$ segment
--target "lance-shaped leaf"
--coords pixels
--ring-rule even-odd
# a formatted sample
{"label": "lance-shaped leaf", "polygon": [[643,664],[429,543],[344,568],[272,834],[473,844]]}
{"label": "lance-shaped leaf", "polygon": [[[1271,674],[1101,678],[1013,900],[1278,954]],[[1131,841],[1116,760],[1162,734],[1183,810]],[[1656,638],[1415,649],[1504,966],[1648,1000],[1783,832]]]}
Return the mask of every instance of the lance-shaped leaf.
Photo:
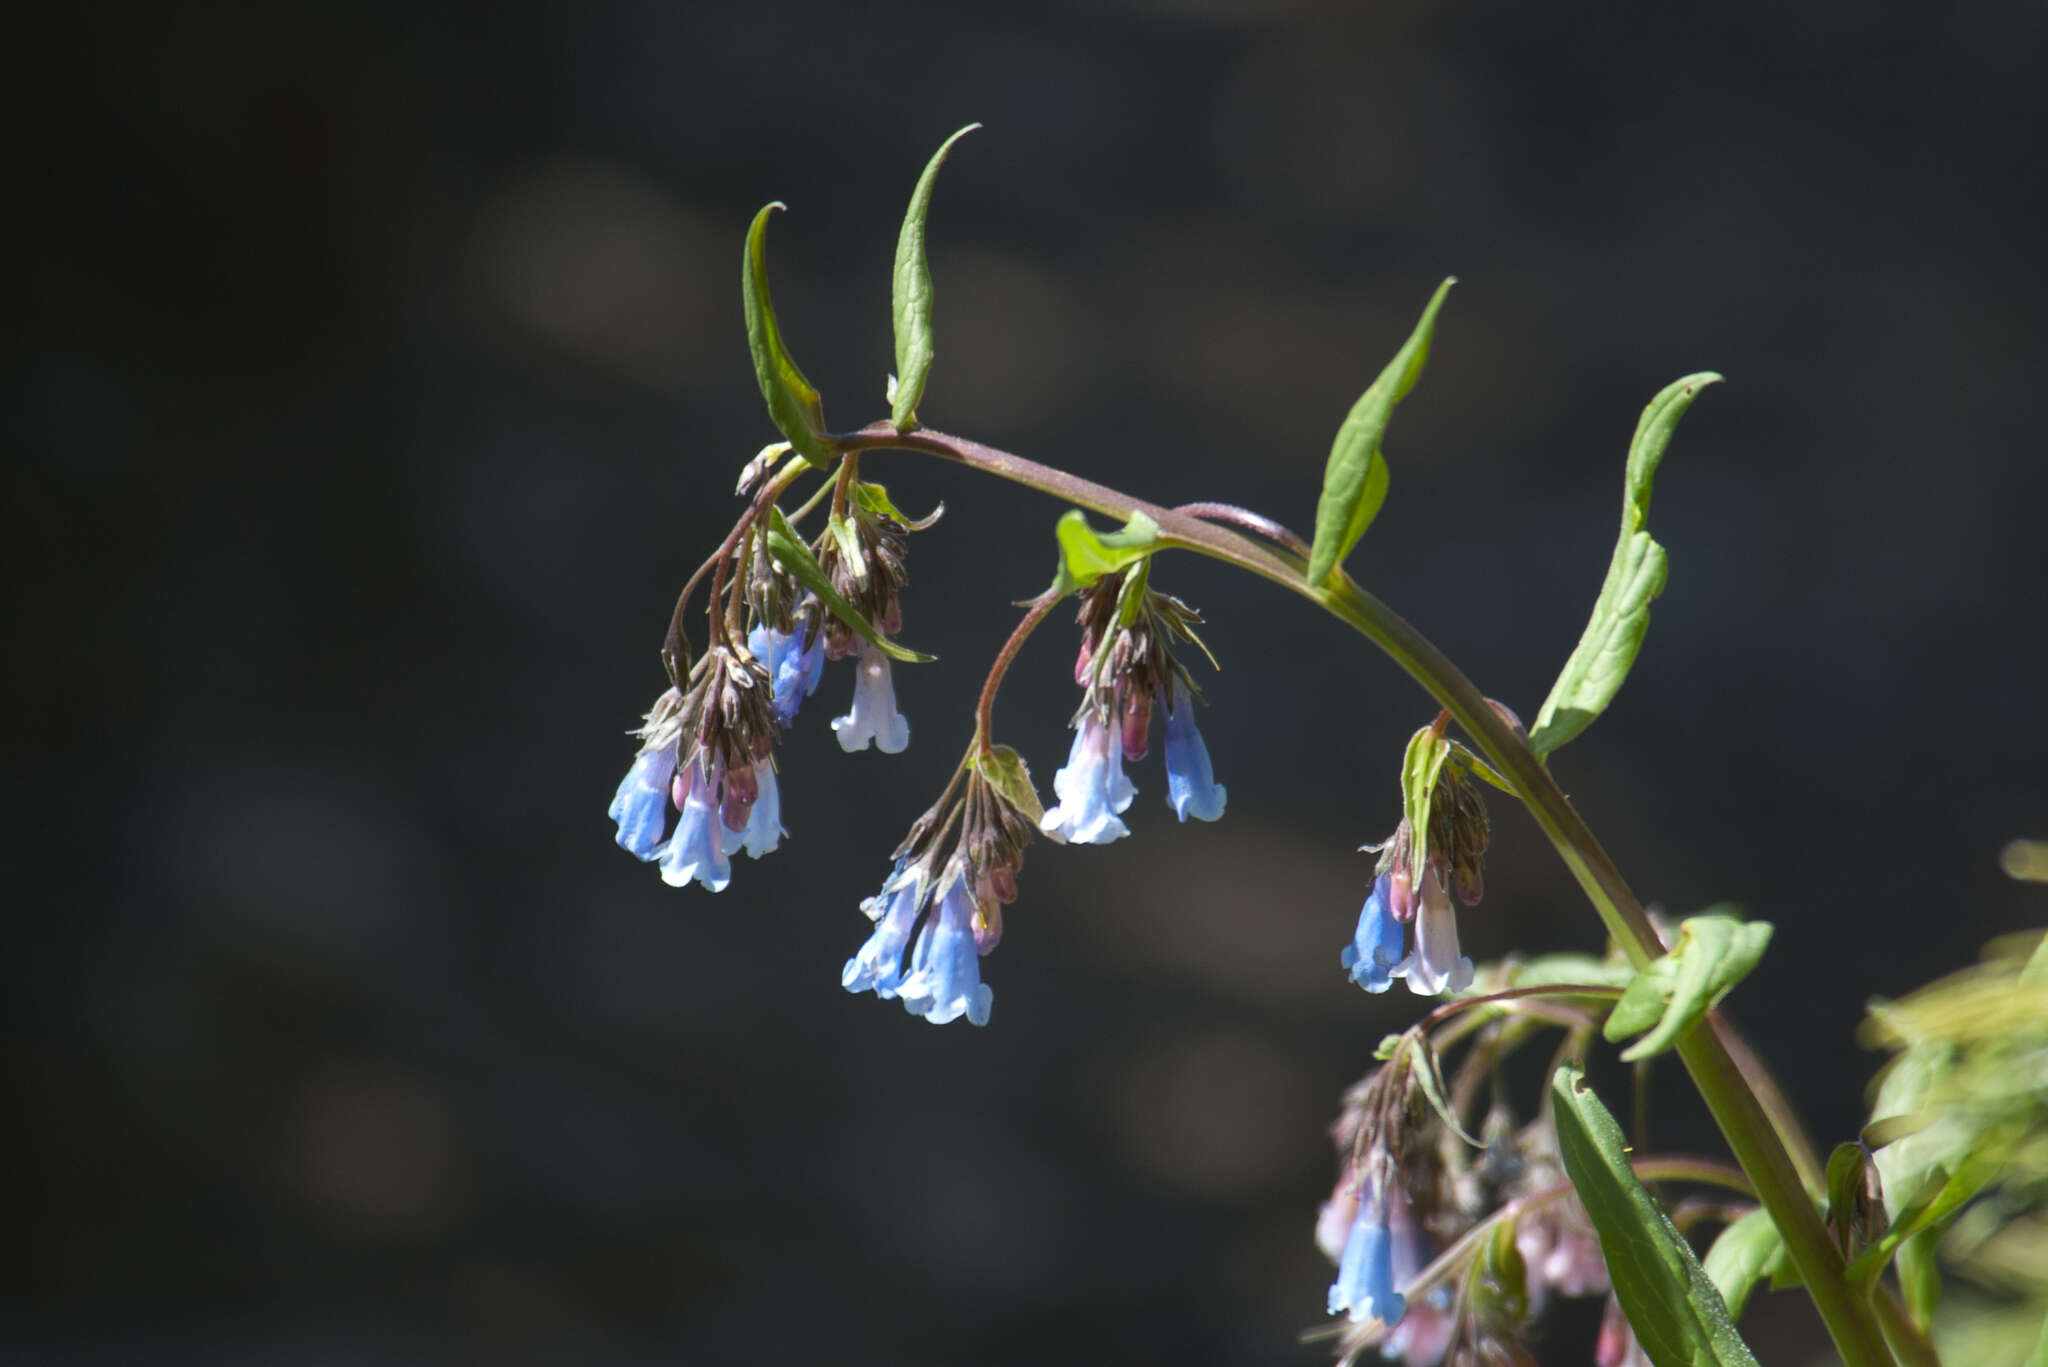
{"label": "lance-shaped leaf", "polygon": [[886,638],[836,591],[808,547],[795,535],[779,509],[773,509],[773,524],[767,534],[767,545],[771,556],[809,590],[838,618],[863,638],[897,660],[914,663],[931,662],[935,657],[902,646]]}
{"label": "lance-shaped leaf", "polygon": [[893,269],[892,312],[894,327],[896,375],[890,398],[893,422],[899,431],[908,432],[917,425],[915,410],[923,395],[934,356],[933,329],[933,287],[925,246],[926,222],[937,174],[954,142],[982,125],[975,123],[962,128],[946,140],[931,159],[917,183],[900,231]]}
{"label": "lance-shaped leaf", "polygon": [[1757,1208],[1725,1228],[1711,1246],[1703,1263],[1705,1273],[1722,1295],[1732,1320],[1739,1320],[1754,1285],[1772,1272],[1774,1263],[1787,1261],[1782,1238],[1766,1209]]}
{"label": "lance-shaped leaf", "polygon": [[1070,510],[1056,523],[1056,535],[1061,555],[1054,586],[1063,594],[1086,588],[1107,574],[1122,570],[1151,554],[1158,539],[1158,525],[1147,514],[1135,512],[1122,530],[1108,534],[1096,533],[1080,510]]}
{"label": "lance-shaped leaf", "polygon": [[825,430],[820,397],[786,350],[780,333],[767,284],[765,268],[765,232],[770,212],[787,207],[778,201],[762,207],[749,228],[743,259],[743,299],[749,344],[758,384],[771,418],[795,451],[816,467],[830,466],[834,456],[821,438]]}
{"label": "lance-shaped leaf", "polygon": [[859,506],[876,516],[886,516],[899,523],[912,532],[923,531],[936,523],[944,513],[945,506],[942,501],[924,518],[916,520],[893,505],[884,486],[868,481],[858,481],[854,487],[854,497]]}
{"label": "lance-shaped leaf", "polygon": [[1423,727],[1412,736],[1404,755],[1402,770],[1403,811],[1409,826],[1411,859],[1409,872],[1414,887],[1420,889],[1426,868],[1430,811],[1439,776],[1451,749],[1451,742],[1435,727]]}
{"label": "lance-shaped leaf", "polygon": [[1704,371],[1676,381],[1654,397],[1641,416],[1628,455],[1621,529],[1606,577],[1586,629],[1538,713],[1529,744],[1540,757],[1567,743],[1603,712],[1620,689],[1638,653],[1649,623],[1649,605],[1664,589],[1667,571],[1665,550],[1646,531],[1654,475],[1677,424],[1700,390],[1720,380],[1720,375]]}
{"label": "lance-shaped leaf", "polygon": [[1012,747],[996,746],[986,753],[978,753],[974,760],[976,770],[1005,800],[1036,827],[1042,822],[1043,809],[1024,759]]}
{"label": "lance-shaped leaf", "polygon": [[1353,407],[1335,436],[1318,505],[1307,579],[1312,584],[1321,584],[1349,553],[1373,520],[1386,496],[1390,474],[1379,447],[1397,403],[1408,394],[1420,377],[1428,355],[1438,312],[1454,278],[1440,284],[1410,337]]}
{"label": "lance-shaped leaf", "polygon": [[1614,1043],[1647,1030],[1651,1032],[1620,1055],[1628,1061],[1651,1057],[1668,1049],[1757,964],[1774,931],[1768,922],[1744,922],[1729,914],[1712,912],[1682,921],[1680,939],[1673,949],[1649,964],[1630,983],[1607,1020],[1603,1034]]}
{"label": "lance-shaped leaf", "polygon": [[1596,1230],[1613,1288],[1642,1348],[1657,1367],[1755,1367],[1755,1359],[1737,1331],[1722,1296],[1669,1218],[1631,1170],[1621,1130],[1609,1111],[1585,1084],[1582,1069],[1568,1064],[1555,1073],[1551,1086],[1560,1154],[1567,1173]]}

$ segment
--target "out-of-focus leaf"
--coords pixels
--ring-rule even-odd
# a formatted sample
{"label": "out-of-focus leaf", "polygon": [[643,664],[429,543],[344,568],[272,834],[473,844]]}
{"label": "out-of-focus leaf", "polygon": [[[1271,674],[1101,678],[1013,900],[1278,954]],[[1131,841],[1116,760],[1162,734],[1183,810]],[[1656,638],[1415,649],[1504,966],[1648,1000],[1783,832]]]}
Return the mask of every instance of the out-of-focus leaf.
{"label": "out-of-focus leaf", "polygon": [[1403,809],[1409,825],[1410,843],[1410,876],[1414,887],[1420,890],[1426,867],[1430,810],[1439,775],[1450,752],[1450,741],[1433,727],[1424,727],[1413,734],[1404,754],[1402,770]]}
{"label": "out-of-focus leaf", "polygon": [[997,792],[1036,827],[1042,821],[1043,809],[1025,762],[1018,752],[1007,746],[994,746],[990,752],[976,755],[974,763],[977,770]]}
{"label": "out-of-focus leaf", "polygon": [[1649,603],[1662,592],[1666,579],[1666,554],[1647,532],[1647,518],[1654,475],[1678,422],[1701,389],[1721,379],[1718,374],[1703,372],[1678,380],[1654,397],[1641,416],[1628,455],[1621,529],[1606,577],[1587,627],[1542,706],[1530,734],[1530,746],[1542,757],[1571,740],[1605,710],[1620,689],[1639,650],[1649,622]]}
{"label": "out-of-focus leaf", "polygon": [[1620,1126],[1584,1081],[1582,1069],[1569,1064],[1557,1070],[1550,1085],[1561,1160],[1596,1230],[1615,1293],[1642,1347],[1656,1367],[1755,1367],[1755,1359],[1736,1329],[1723,1297],[1663,1210],[1632,1172]]}
{"label": "out-of-focus leaf", "polygon": [[1895,1266],[1909,1318],[1923,1333],[1927,1331],[1939,1306],[1942,1288],[1941,1273],[1936,1250],[1939,1232],[1931,1229],[1914,1234],[1901,1243],[1895,1255]]}
{"label": "out-of-focus leaf", "polygon": [[1767,1210],[1760,1207],[1723,1229],[1709,1250],[1703,1264],[1705,1273],[1722,1295],[1731,1319],[1738,1320],[1756,1283],[1768,1274],[1772,1263],[1784,1254],[1782,1239]]}
{"label": "out-of-focus leaf", "polygon": [[1557,953],[1534,957],[1514,967],[1510,973],[1507,986],[1515,988],[1563,984],[1625,988],[1636,977],[1634,968],[1623,960],[1598,958],[1581,954]]}
{"label": "out-of-focus leaf", "polygon": [[1964,1158],[1953,1173],[1938,1165],[1927,1173],[1918,1190],[1896,1216],[1886,1234],[1850,1262],[1844,1276],[1852,1286],[1866,1285],[1880,1274],[1902,1242],[1921,1231],[1937,1228],[1997,1178],[2006,1144],[1993,1144]]}
{"label": "out-of-focus leaf", "polygon": [[1845,1142],[1837,1145],[1830,1155],[1826,1168],[1826,1182],[1829,1202],[1828,1220],[1839,1245],[1847,1251],[1858,1198],[1862,1188],[1866,1155],[1862,1145],[1856,1142]]}
{"label": "out-of-focus leaf", "polygon": [[765,270],[765,232],[770,212],[787,207],[778,201],[761,208],[748,231],[743,260],[743,301],[750,349],[759,387],[772,420],[796,452],[816,467],[829,467],[835,456],[822,440],[825,427],[819,395],[789,355],[780,333],[768,287]]}
{"label": "out-of-focus leaf", "polygon": [[892,310],[895,340],[896,375],[890,398],[893,422],[899,431],[907,432],[917,425],[915,410],[922,397],[934,355],[933,332],[933,287],[925,246],[926,220],[938,171],[956,141],[982,125],[975,122],[955,132],[937,150],[917,182],[899,234],[893,269]]}
{"label": "out-of-focus leaf", "polygon": [[1666,1051],[1755,966],[1772,936],[1772,926],[1765,922],[1744,922],[1727,913],[1711,912],[1681,922],[1681,936],[1675,947],[1643,969],[1629,985],[1607,1021],[1603,1034],[1612,1043],[1646,1030],[1651,1032],[1620,1055],[1630,1062]]}
{"label": "out-of-focus leaf", "polygon": [[1334,440],[1317,509],[1314,536],[1307,574],[1309,584],[1321,584],[1350,552],[1375,517],[1386,496],[1389,476],[1380,445],[1396,404],[1409,393],[1420,376],[1427,360],[1438,312],[1454,279],[1446,279],[1437,289],[1408,340],[1351,409]]}
{"label": "out-of-focus leaf", "polygon": [[793,532],[778,508],[773,513],[773,524],[766,535],[770,555],[808,589],[836,616],[864,639],[899,661],[918,663],[931,661],[936,657],[909,649],[886,638],[836,591],[809,549]]}
{"label": "out-of-focus leaf", "polygon": [[1080,510],[1069,510],[1056,524],[1056,536],[1061,553],[1055,586],[1063,594],[1087,588],[1103,576],[1124,569],[1151,554],[1158,539],[1157,523],[1144,513],[1135,513],[1123,529],[1110,534],[1096,533]]}
{"label": "out-of-focus leaf", "polygon": [[1402,1037],[1407,1043],[1411,1071],[1426,1098],[1446,1127],[1474,1149],[1486,1147],[1466,1131],[1448,1102],[1448,1091],[1436,1053],[1425,1033],[1417,1026]]}

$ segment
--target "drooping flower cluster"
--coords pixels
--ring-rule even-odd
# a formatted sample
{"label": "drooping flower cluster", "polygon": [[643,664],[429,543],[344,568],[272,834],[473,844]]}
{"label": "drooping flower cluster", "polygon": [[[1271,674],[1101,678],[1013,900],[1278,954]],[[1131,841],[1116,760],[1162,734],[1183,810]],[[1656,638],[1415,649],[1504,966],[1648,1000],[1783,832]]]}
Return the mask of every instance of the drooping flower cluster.
{"label": "drooping flower cluster", "polygon": [[1032,828],[1029,817],[988,778],[977,761],[963,766],[939,802],[920,819],[894,854],[895,865],[879,892],[861,903],[861,910],[876,923],[872,934],[845,964],[841,983],[849,992],[873,991],[878,997],[900,999],[909,1013],[940,1025],[964,1016],[975,1025],[987,1024],[994,992],[980,980],[979,957],[995,947],[1002,933],[1002,907],[1016,898],[1017,877]]}
{"label": "drooping flower cluster", "polygon": [[1176,642],[1200,643],[1193,630],[1201,617],[1177,599],[1150,591],[1143,568],[1103,576],[1084,594],[1079,618],[1083,637],[1074,676],[1085,692],[1073,722],[1075,734],[1067,764],[1056,772],[1053,784],[1058,803],[1043,814],[1044,833],[1065,843],[1108,844],[1130,833],[1121,818],[1138,791],[1123,770],[1123,762],[1140,760],[1148,753],[1153,712],[1164,713],[1168,803],[1179,819],[1220,820],[1228,794],[1215,780],[1211,760],[1194,716],[1196,694],[1191,679],[1170,648]]}
{"label": "drooping flower cluster", "polygon": [[[1374,993],[1387,991],[1395,978],[1405,978],[1412,993],[1431,996],[1462,991],[1472,983],[1472,961],[1461,953],[1451,887],[1467,905],[1476,905],[1483,894],[1483,858],[1490,839],[1490,823],[1477,782],[1463,775],[1456,761],[1442,766],[1430,809],[1426,853],[1417,878],[1413,830],[1405,815],[1391,837],[1379,846],[1375,878],[1359,917],[1352,942],[1341,951],[1340,962],[1353,982]],[[1414,951],[1408,950],[1405,926],[1415,924]]]}
{"label": "drooping flower cluster", "polygon": [[694,663],[685,688],[671,687],[657,699],[638,732],[643,746],[614,795],[608,814],[617,825],[617,843],[643,861],[657,862],[664,882],[680,887],[694,881],[715,892],[730,882],[730,855],[741,848],[756,859],[775,850],[783,834],[772,744],[775,729],[769,669],[751,655],[719,644]]}
{"label": "drooping flower cluster", "polygon": [[[1328,1313],[1346,1317],[1336,1353],[1348,1365],[1370,1349],[1407,1367],[1528,1363],[1529,1332],[1553,1298],[1609,1294],[1608,1272],[1589,1219],[1566,1180],[1547,1118],[1519,1127],[1498,1096],[1473,1148],[1425,1101],[1419,1072],[1438,1067],[1421,1033],[1414,1031],[1381,1055],[1387,1060],[1349,1091],[1332,1133],[1339,1156],[1339,1180],[1316,1221],[1315,1242],[1338,1269],[1327,1299]],[[1611,1304],[1595,1367],[1633,1367],[1640,1350],[1625,1320]],[[1441,1094],[1458,1107],[1499,1064],[1496,1049],[1482,1041]],[[1461,1248],[1445,1266],[1435,1263],[1440,1252]]]}

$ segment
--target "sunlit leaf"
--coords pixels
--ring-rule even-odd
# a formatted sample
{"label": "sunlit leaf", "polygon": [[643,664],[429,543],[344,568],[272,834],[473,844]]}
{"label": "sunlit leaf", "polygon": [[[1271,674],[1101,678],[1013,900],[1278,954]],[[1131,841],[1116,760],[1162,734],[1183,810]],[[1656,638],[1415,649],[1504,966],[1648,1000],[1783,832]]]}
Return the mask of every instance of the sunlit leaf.
{"label": "sunlit leaf", "polygon": [[974,122],[952,134],[935,153],[917,182],[901,228],[894,262],[892,300],[897,374],[889,396],[896,429],[906,432],[918,425],[915,410],[923,395],[934,356],[933,325],[933,287],[925,246],[926,220],[938,171],[955,142],[981,125]]}

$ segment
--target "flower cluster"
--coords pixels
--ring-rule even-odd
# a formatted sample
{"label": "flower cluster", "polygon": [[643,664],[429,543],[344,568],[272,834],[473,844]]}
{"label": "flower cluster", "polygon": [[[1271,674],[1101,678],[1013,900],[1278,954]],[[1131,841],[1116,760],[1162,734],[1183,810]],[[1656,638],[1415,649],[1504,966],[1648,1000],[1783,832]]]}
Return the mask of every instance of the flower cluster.
{"label": "flower cluster", "polygon": [[638,732],[643,746],[614,795],[608,814],[617,826],[617,844],[643,861],[657,862],[664,881],[676,887],[696,881],[714,892],[730,883],[730,854],[741,848],[756,859],[775,850],[783,833],[772,745],[775,727],[770,670],[751,654],[720,645],[695,662],[684,688],[672,687],[657,699]]}
{"label": "flower cluster", "polygon": [[1154,710],[1164,714],[1168,804],[1179,819],[1219,820],[1225,811],[1227,791],[1215,781],[1208,750],[1195,721],[1195,689],[1186,670],[1170,651],[1174,642],[1200,643],[1193,630],[1201,617],[1177,599],[1150,591],[1144,567],[1102,577],[1084,596],[1079,618],[1083,633],[1074,676],[1085,692],[1073,722],[1075,734],[1067,764],[1056,773],[1053,786],[1059,802],[1043,814],[1044,833],[1065,843],[1108,844],[1130,833],[1121,818],[1138,791],[1123,770],[1123,762],[1141,760],[1148,752]]}
{"label": "flower cluster", "polygon": [[[1476,905],[1483,893],[1483,860],[1490,836],[1490,823],[1477,782],[1463,775],[1457,762],[1443,765],[1430,808],[1426,852],[1417,877],[1413,830],[1405,816],[1391,837],[1379,846],[1375,878],[1359,916],[1352,942],[1341,951],[1340,962],[1353,982],[1374,993],[1387,991],[1395,977],[1405,978],[1412,993],[1431,996],[1462,991],[1472,983],[1473,965],[1461,952],[1451,888],[1466,905]],[[1415,925],[1414,949],[1407,948],[1406,926]]]}
{"label": "flower cluster", "polygon": [[876,925],[870,937],[844,965],[841,984],[850,992],[872,991],[879,997],[900,999],[909,1013],[940,1025],[964,1016],[976,1026],[988,1023],[993,989],[980,981],[978,959],[994,948],[1002,933],[1002,907],[1016,897],[1017,877],[1032,829],[1029,817],[973,764],[964,765],[938,803],[919,820],[895,852],[895,866],[878,893],[862,902],[861,909]]}
{"label": "flower cluster", "polygon": [[[1348,1365],[1369,1348],[1407,1367],[1528,1362],[1529,1331],[1554,1297],[1609,1295],[1610,1278],[1589,1219],[1565,1180],[1553,1130],[1546,1119],[1519,1127],[1498,1099],[1474,1150],[1424,1099],[1419,1071],[1437,1066],[1420,1031],[1410,1031],[1375,1070],[1349,1091],[1332,1133],[1339,1155],[1339,1180],[1317,1219],[1315,1242],[1338,1269],[1327,1300],[1328,1313],[1346,1317],[1337,1355]],[[1632,1367],[1640,1350],[1619,1310],[1611,1305],[1596,1367]],[[1464,1097],[1498,1064],[1498,1055],[1484,1046],[1469,1055],[1450,1096]],[[1450,1266],[1432,1265],[1440,1252],[1457,1244],[1467,1250]]]}

